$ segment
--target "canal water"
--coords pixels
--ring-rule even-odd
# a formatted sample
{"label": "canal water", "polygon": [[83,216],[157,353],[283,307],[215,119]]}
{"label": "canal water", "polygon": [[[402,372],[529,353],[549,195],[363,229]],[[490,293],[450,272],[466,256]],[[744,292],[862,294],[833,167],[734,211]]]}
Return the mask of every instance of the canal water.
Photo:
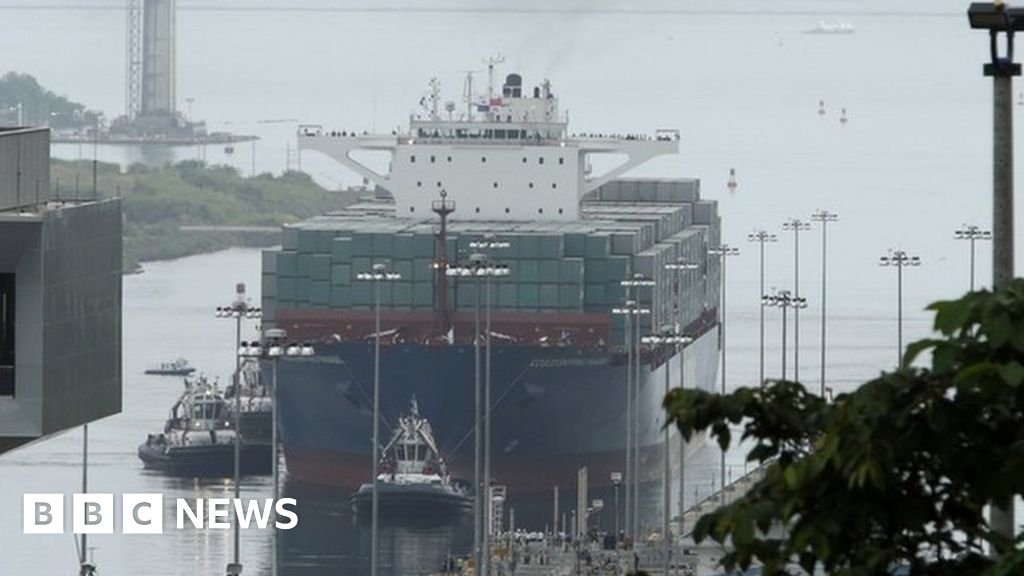
{"label": "canal water", "polygon": [[[611,10],[572,10],[593,4],[567,0],[563,11],[538,2],[492,14],[456,1],[410,2],[407,10],[360,9],[358,4],[310,0],[300,10],[264,0],[182,0],[178,23],[178,100],[194,97],[193,113],[215,128],[260,134],[257,145],[205,151],[207,161],[231,163],[243,172],[283,171],[298,123],[321,123],[337,129],[387,131],[405,124],[434,74],[444,82],[445,98],[458,99],[465,69],[480,68],[480,58],[501,52],[507,58],[502,72],[521,72],[529,85],[549,77],[575,132],[624,133],[680,128],[681,155],[654,160],[636,175],[701,177],[704,196],[718,200],[726,240],[744,251],[728,261],[728,361],[731,386],[756,382],[758,359],[758,258],[746,234],[761,227],[780,236],[768,250],[767,289],[794,287],[794,237],[780,229],[783,218],[807,218],[818,207],[838,212],[841,220],[829,228],[829,382],[846,391],[896,363],[896,272],[876,265],[889,248],[901,247],[924,260],[904,278],[905,342],[928,333],[927,302],[958,295],[968,288],[967,246],[951,238],[962,222],[990,223],[991,85],[981,74],[988,39],[968,29],[962,1],[921,2],[796,0],[765,3],[758,0],[697,0],[677,9],[658,2],[600,3]],[[245,281],[256,301],[260,274],[257,250],[230,251],[146,265],[144,273],[124,278],[124,412],[91,426],[91,491],[164,493],[167,498],[229,496],[230,483],[174,480],[142,470],[134,450],[149,432],[158,431],[181,388],[180,379],[142,376],[145,366],[181,355],[223,383],[233,367],[233,326],[212,313],[233,298],[235,282]],[[123,10],[119,1],[85,0],[53,10],[25,2],[0,4],[2,68],[33,74],[54,90],[116,116],[123,107]],[[0,457],[0,573],[67,574],[76,570],[73,537],[21,535],[21,494],[28,492],[73,492],[80,484],[81,431],[73,431]],[[288,484],[283,492],[299,500],[299,527],[279,534],[276,563],[280,574],[367,574],[369,537],[350,515],[344,495],[310,492]],[[231,532],[184,530],[159,537],[116,535],[89,539],[102,574],[220,574],[231,555]],[[418,574],[434,569],[446,554],[466,552],[472,527],[457,525],[437,530],[388,526],[382,534],[383,574]],[[800,288],[811,304],[801,315],[801,376],[813,387],[819,382],[821,231],[816,227],[800,236]],[[255,530],[242,533],[242,558],[248,574],[267,574],[275,563],[272,534]],[[203,150],[101,149],[103,160],[155,163],[203,156]],[[306,154],[301,168],[329,186],[355,183],[353,176],[320,155]],[[688,485],[707,491],[717,466],[717,451],[709,447],[689,467]],[[780,374],[779,318],[768,311],[768,377]],[[855,35],[804,34],[822,19],[852,22]],[[243,483],[246,496],[269,497],[269,479],[258,476]],[[979,247],[978,283],[985,286],[991,273],[987,244]],[[92,158],[90,147],[56,146],[55,157]],[[731,193],[725,185],[730,168],[736,168],[739,187]],[[742,473],[740,457],[729,455],[733,475]]]}
{"label": "canal water", "polygon": [[[204,481],[175,478],[144,470],[135,450],[148,433],[161,431],[169,409],[182,390],[181,378],[143,375],[145,367],[179,356],[189,359],[202,373],[226,383],[233,367],[234,322],[214,317],[214,308],[232,302],[236,282],[244,282],[254,302],[259,302],[259,250],[237,249],[145,265],[143,273],[124,277],[124,412],[90,426],[90,492],[135,493],[163,493],[167,508],[166,523],[174,523],[174,498],[233,497],[230,480]],[[77,491],[81,483],[81,431],[75,430],[0,457],[0,572],[16,574],[72,574],[77,561],[72,535],[21,535],[21,494]],[[368,574],[369,535],[366,526],[356,521],[347,502],[348,494],[300,487],[285,482],[283,496],[297,499],[298,527],[276,533],[278,575]],[[231,531],[175,529],[166,524],[164,535],[91,535],[88,546],[102,574],[220,574],[233,554]],[[438,527],[415,525],[384,526],[381,536],[382,575],[424,574],[439,567],[448,554],[467,554],[472,542],[472,522],[464,522]],[[269,574],[275,561],[273,530],[242,531],[241,556],[247,574]],[[688,499],[709,495],[719,465],[717,448],[706,447],[687,464]],[[844,322],[835,339],[838,349],[863,343],[874,321],[870,320]],[[242,482],[243,498],[269,498],[272,491],[269,477],[249,477]],[[740,334],[756,330],[756,318],[738,304],[734,332]],[[735,365],[749,365],[756,360],[756,350],[738,344],[733,351]],[[739,453],[729,456],[729,476],[738,477],[744,470]],[[244,328],[243,339],[256,336],[254,321]]]}

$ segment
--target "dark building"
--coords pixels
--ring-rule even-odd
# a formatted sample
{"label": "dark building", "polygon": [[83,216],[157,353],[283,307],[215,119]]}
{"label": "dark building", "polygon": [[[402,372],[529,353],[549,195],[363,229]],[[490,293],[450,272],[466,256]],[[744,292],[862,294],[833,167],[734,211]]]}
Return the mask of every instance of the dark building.
{"label": "dark building", "polygon": [[49,197],[50,134],[47,128],[12,128],[0,130],[0,454],[15,447],[120,412],[122,399],[121,368],[122,245],[120,200],[61,202]]}

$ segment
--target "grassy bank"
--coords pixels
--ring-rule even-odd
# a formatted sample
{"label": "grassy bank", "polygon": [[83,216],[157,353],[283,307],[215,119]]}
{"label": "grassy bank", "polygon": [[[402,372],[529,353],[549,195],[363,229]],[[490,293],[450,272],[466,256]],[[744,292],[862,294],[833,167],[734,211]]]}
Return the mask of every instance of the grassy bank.
{"label": "grassy bank", "polygon": [[[277,227],[284,223],[297,221],[344,206],[354,199],[353,193],[332,191],[322,188],[304,173],[288,172],[280,176],[265,174],[244,178],[232,167],[210,166],[194,161],[185,161],[161,168],[133,166],[123,173],[115,164],[98,164],[96,188],[98,196],[105,198],[119,196],[123,199],[125,271],[135,270],[141,262],[175,258],[237,246],[267,246],[278,242],[278,234],[272,232],[202,231],[182,231],[181,226],[250,226]],[[51,185],[54,196],[68,199],[93,197],[93,169],[91,161],[72,161],[54,160],[52,164]]]}

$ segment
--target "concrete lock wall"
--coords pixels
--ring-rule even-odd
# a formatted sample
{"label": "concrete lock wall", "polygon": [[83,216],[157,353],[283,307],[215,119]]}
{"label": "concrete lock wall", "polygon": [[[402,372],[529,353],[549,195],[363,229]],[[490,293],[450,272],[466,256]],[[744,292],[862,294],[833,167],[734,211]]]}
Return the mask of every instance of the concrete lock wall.
{"label": "concrete lock wall", "polygon": [[32,206],[45,202],[49,199],[49,130],[44,128],[15,128],[11,129],[0,129],[0,211]]}

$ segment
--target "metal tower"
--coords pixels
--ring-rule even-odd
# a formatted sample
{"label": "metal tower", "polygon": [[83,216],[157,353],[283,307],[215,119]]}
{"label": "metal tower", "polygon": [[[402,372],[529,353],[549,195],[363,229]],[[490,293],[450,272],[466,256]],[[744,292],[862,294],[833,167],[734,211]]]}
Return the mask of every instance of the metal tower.
{"label": "metal tower", "polygon": [[126,51],[126,116],[130,119],[135,119],[141,111],[142,103],[142,0],[127,0]]}

